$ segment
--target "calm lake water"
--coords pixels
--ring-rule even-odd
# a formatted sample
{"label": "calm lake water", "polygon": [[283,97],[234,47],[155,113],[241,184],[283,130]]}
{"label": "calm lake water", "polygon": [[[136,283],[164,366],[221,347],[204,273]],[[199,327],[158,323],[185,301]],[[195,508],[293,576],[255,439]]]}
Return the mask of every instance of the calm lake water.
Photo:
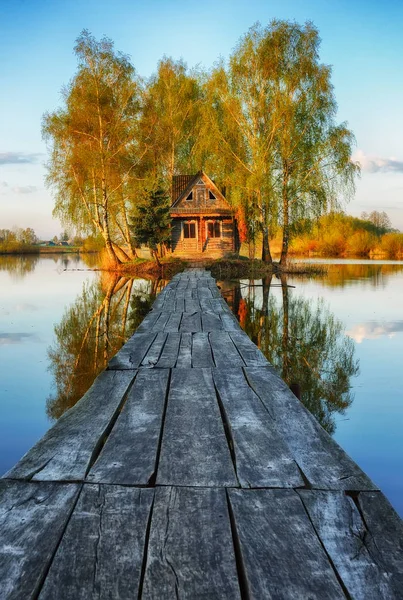
{"label": "calm lake water", "polygon": [[[328,274],[314,278],[295,277],[220,282],[221,291],[244,328],[289,384],[297,383],[301,390],[301,399],[326,429],[385,493],[399,513],[403,516],[403,389],[401,381],[403,362],[403,263],[366,261],[327,261]],[[86,257],[86,263],[76,255],[54,255],[50,257],[0,257],[0,473],[5,472],[36,442],[58,417],[81,397],[108,360],[135,330],[165,282],[123,278],[94,271],[94,258]]]}

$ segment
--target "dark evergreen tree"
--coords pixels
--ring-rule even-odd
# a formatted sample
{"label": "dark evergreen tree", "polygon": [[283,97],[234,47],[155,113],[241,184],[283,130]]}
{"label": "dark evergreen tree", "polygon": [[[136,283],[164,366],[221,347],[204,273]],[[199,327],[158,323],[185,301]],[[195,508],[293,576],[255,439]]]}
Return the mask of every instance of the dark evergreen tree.
{"label": "dark evergreen tree", "polygon": [[160,264],[158,253],[169,244],[170,236],[170,216],[169,212],[170,198],[165,190],[160,187],[150,192],[136,207],[136,211],[132,216],[131,223],[131,227],[136,247],[145,244],[150,250],[152,255],[158,264]]}

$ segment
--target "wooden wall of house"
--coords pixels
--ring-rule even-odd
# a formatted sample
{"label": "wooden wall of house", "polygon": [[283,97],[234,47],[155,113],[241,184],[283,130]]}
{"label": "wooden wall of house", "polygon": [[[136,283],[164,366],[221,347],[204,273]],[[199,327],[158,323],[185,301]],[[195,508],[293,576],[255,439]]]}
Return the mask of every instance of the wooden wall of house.
{"label": "wooden wall of house", "polygon": [[212,218],[195,218],[198,228],[198,238],[181,238],[182,232],[181,223],[182,219],[177,218],[172,220],[172,252],[177,255],[183,255],[181,256],[200,254],[200,256],[205,256],[210,255],[219,257],[234,251],[234,232],[232,219],[219,219],[222,223],[222,233],[221,237],[215,238],[206,238],[206,222]]}

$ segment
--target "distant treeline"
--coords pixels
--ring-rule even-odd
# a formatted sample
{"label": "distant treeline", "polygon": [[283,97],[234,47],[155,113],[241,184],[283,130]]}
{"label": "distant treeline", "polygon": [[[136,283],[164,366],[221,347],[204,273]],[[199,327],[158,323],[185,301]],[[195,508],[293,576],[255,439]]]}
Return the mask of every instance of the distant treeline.
{"label": "distant treeline", "polygon": [[332,213],[322,216],[316,220],[303,220],[296,224],[293,238],[291,253],[301,255],[315,255],[325,257],[360,257],[398,259],[403,259],[403,233],[391,228],[389,217],[383,212],[374,211],[369,214],[363,213],[360,218],[349,216],[343,213]]}
{"label": "distant treeline", "polygon": [[[42,252],[64,252],[74,250],[84,252],[96,252],[101,250],[104,246],[103,241],[101,237],[92,235],[85,237],[78,236],[70,237],[66,231],[60,236],[60,240],[57,235],[51,240],[40,240],[32,228],[14,228],[13,230],[5,229],[0,229],[0,254],[38,254]],[[69,245],[60,245],[63,242]]]}

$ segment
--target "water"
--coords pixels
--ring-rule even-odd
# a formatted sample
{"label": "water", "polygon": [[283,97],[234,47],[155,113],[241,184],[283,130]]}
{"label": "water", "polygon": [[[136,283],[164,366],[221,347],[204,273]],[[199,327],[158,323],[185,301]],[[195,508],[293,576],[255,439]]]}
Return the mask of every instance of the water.
{"label": "water", "polygon": [[[403,353],[403,318],[401,302],[403,287],[403,262],[337,261],[325,261],[330,269],[327,274],[313,279],[299,276],[268,280],[220,282],[222,292],[249,335],[275,365],[287,382],[299,384],[302,400],[329,432],[385,493],[399,513],[403,516],[403,395],[400,377]],[[5,472],[47,430],[58,417],[82,396],[100,370],[136,328],[164,283],[118,278],[110,274],[91,271],[79,258],[57,257],[0,258],[0,471]]]}

